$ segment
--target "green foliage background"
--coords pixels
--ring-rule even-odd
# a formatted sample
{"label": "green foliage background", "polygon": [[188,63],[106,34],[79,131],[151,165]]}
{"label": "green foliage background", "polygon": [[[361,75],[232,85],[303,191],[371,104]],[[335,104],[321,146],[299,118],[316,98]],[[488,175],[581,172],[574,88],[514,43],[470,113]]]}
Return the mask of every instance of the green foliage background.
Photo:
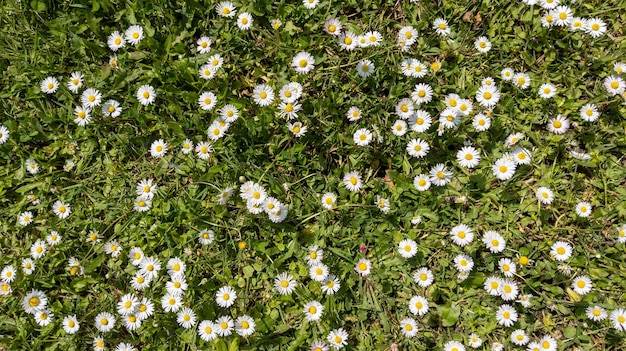
{"label": "green foliage background", "polygon": [[[0,298],[0,344],[10,349],[86,349],[96,334],[92,317],[103,310],[113,312],[120,295],[130,292],[128,282],[134,270],[124,255],[115,260],[84,241],[88,231],[97,230],[105,240],[117,239],[126,250],[137,245],[164,261],[178,255],[187,263],[190,288],[184,300],[204,320],[228,313],[213,302],[216,289],[229,283],[240,295],[231,315],[250,314],[257,322],[257,332],[247,340],[236,336],[211,343],[201,342],[194,328],[187,332],[157,306],[157,314],[133,334],[119,326],[106,339],[109,348],[124,340],[142,349],[303,350],[315,339],[324,339],[329,330],[343,326],[350,332],[350,350],[385,350],[394,342],[406,349],[438,349],[448,340],[465,340],[471,332],[512,347],[508,337],[513,329],[496,326],[495,311],[501,302],[481,289],[485,277],[496,271],[499,257],[529,256],[533,264],[518,268],[523,292],[534,294],[532,308],[520,310],[519,328],[537,336],[549,333],[559,340],[559,349],[579,348],[616,350],[626,347],[624,334],[587,320],[584,309],[592,303],[611,309],[625,306],[624,244],[617,244],[616,228],[626,222],[626,110],[621,97],[609,98],[600,82],[612,72],[613,62],[625,60],[626,1],[581,1],[570,5],[579,16],[603,18],[609,26],[608,34],[594,40],[581,33],[542,28],[539,9],[507,0],[393,2],[322,1],[314,11],[297,2],[259,0],[235,5],[255,17],[252,31],[238,31],[233,19],[217,18],[212,1],[5,1],[0,7],[0,98],[1,123],[11,131],[11,139],[0,147],[0,264],[18,266],[31,244],[56,229],[64,241],[38,262],[35,275],[19,277],[12,296]],[[501,83],[502,98],[493,112],[492,129],[480,134],[467,123],[439,138],[434,127],[422,137],[434,147],[424,160],[410,159],[405,150],[407,140],[389,134],[396,102],[409,95],[417,81],[430,83],[436,96],[428,108],[432,115],[443,109],[443,95],[454,92],[472,98],[484,76],[497,77],[505,66],[530,73],[533,85],[526,91]],[[277,90],[292,79],[304,84],[301,119],[310,130],[302,139],[294,138],[273,108],[259,108],[250,100],[253,87],[266,81]],[[224,138],[213,144],[215,152],[209,162],[179,152],[179,145],[187,136],[195,142],[206,140],[206,130],[218,113],[201,111],[197,105],[198,94],[207,89],[216,93],[220,106],[231,102],[243,113]],[[239,183],[239,177],[259,182],[291,209],[287,220],[279,225],[249,214],[239,198],[222,207],[215,201],[222,188]],[[97,117],[84,128],[73,124],[73,110],[79,99],[65,88],[66,77],[75,70],[85,73],[85,85],[123,103],[123,115],[115,119]],[[522,145],[532,150],[533,164],[519,168],[513,180],[500,182],[491,175],[491,164],[505,152],[504,139],[514,131],[527,135]],[[358,33],[378,29],[385,38],[381,46],[341,52],[335,38],[323,32],[323,22],[332,15]],[[555,240],[566,240],[576,247],[570,264],[576,274],[586,274],[594,281],[594,291],[581,299],[568,291],[571,279],[560,274],[548,251]],[[496,230],[508,239],[507,251],[500,255],[488,254],[480,240],[463,249],[450,243],[447,232],[461,222],[477,231]],[[323,297],[318,283],[310,281],[304,255],[312,243],[325,249],[325,263],[339,276],[343,287],[336,295]],[[21,297],[32,288],[46,290],[57,320],[42,329],[20,308]],[[137,48],[127,46],[117,55],[121,68],[113,71],[108,62],[107,35],[139,23],[147,35]],[[419,320],[419,336],[410,340],[402,337],[397,321],[409,315],[407,300],[420,293],[431,301],[431,312]],[[215,80],[198,79],[198,69],[210,54],[195,55],[195,40],[207,34],[226,61]],[[421,193],[412,187],[412,177],[442,161],[455,170],[453,183]],[[442,71],[419,80],[399,74],[400,61],[409,57],[442,62]],[[136,182],[153,177],[160,188],[149,213],[137,213],[132,210]],[[455,154],[466,139],[482,150],[480,167],[470,172],[456,165]],[[462,251],[473,256],[477,266],[466,281],[458,283],[451,259]],[[351,136],[357,128],[377,126],[386,140],[363,148],[355,146]],[[275,275],[288,270],[300,283],[293,296],[279,297],[272,288]],[[417,45],[404,54],[394,45],[398,29],[405,25],[413,25],[420,33]],[[289,66],[292,56],[306,50],[316,58],[316,68],[310,75],[298,76]],[[548,133],[544,124],[558,113],[581,123],[562,136]],[[301,305],[317,298],[327,307],[320,324],[305,322]],[[340,184],[344,174],[355,168],[365,176],[366,189],[355,195]],[[435,284],[424,291],[411,280],[413,270],[428,265],[435,272]],[[138,85],[151,84],[158,92],[156,104],[143,108],[134,97]],[[586,102],[599,105],[602,117],[595,123],[583,125],[577,113]],[[418,241],[419,254],[408,261],[397,254],[397,243],[405,237]],[[59,324],[63,316],[76,313],[82,325],[79,334],[67,337]],[[453,29],[450,42],[437,36],[430,27],[437,16],[448,19]],[[38,85],[48,75],[59,76],[62,86],[54,96],[44,96]],[[172,149],[162,160],[149,157],[149,144],[163,137]],[[550,187],[557,196],[552,206],[540,206],[533,191],[541,185]],[[366,280],[355,274],[354,264],[361,256],[372,259],[374,273]],[[360,79],[354,68],[361,59],[373,60],[377,72],[368,79]],[[551,101],[538,98],[534,92],[546,80],[556,85],[560,91]],[[68,220],[59,220],[50,209],[58,198],[73,206]],[[83,278],[68,275],[66,261],[77,256],[87,269]],[[319,195],[329,191],[339,194],[338,208],[328,211],[321,207]],[[199,229],[215,229],[216,241],[205,249],[196,242]],[[573,209],[578,201],[589,201],[594,207],[592,218],[578,219]],[[472,44],[480,34],[489,37],[494,47],[488,54],[477,53]],[[593,156],[588,162],[567,157],[574,141]],[[352,104],[361,107],[366,118],[352,125],[344,115]],[[391,199],[391,212],[385,216],[373,205],[377,195]],[[36,213],[35,223],[22,228],[15,219],[26,209]],[[146,292],[159,305],[166,276]],[[23,163],[31,157],[41,165],[38,175],[27,174]],[[71,174],[62,170],[67,158],[77,163]],[[280,18],[284,26],[274,31],[268,21]],[[463,195],[469,200],[465,205],[454,204],[453,197]],[[32,193],[42,201],[36,207],[25,196]],[[416,213],[424,218],[416,227],[409,222]],[[71,153],[70,142],[77,142],[76,154]]]}

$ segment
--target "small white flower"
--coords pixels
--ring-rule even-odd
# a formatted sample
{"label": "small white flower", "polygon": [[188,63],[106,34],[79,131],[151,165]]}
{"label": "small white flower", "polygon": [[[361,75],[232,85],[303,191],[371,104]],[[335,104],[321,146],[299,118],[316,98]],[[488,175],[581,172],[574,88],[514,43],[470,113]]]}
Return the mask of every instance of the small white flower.
{"label": "small white flower", "polygon": [[128,28],[125,32],[125,37],[126,41],[135,46],[143,39],[144,34],[143,29],[141,26],[137,25],[132,25],[132,26]]}
{"label": "small white flower", "polygon": [[154,88],[152,86],[148,85],[143,85],[139,87],[139,88],[136,95],[140,103],[145,106],[153,104],[156,98],[156,92]]}

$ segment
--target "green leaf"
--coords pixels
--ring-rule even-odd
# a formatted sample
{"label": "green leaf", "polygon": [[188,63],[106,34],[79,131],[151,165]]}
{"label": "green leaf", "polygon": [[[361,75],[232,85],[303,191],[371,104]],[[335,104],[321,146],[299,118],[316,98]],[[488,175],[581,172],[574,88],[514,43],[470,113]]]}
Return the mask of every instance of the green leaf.
{"label": "green leaf", "polygon": [[456,324],[459,318],[461,312],[460,308],[456,303],[448,302],[445,306],[441,307],[440,313],[442,322],[442,326],[447,327],[452,326]]}

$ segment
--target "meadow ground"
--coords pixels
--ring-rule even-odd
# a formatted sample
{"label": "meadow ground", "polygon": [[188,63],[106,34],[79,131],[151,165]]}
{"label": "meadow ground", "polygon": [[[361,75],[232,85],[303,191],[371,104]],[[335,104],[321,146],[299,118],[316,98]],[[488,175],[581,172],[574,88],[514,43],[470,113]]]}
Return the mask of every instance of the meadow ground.
{"label": "meadow ground", "polygon": [[5,0],[0,5],[0,349],[69,350],[427,350],[626,350],[626,83],[626,0],[344,1],[320,0],[235,2],[197,1],[25,1]]}

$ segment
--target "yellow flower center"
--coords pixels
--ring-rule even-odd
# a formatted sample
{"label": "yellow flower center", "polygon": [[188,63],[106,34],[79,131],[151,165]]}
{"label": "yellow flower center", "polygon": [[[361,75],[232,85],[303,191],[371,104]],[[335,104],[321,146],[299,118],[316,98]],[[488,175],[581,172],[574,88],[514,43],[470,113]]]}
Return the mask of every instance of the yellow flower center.
{"label": "yellow flower center", "polygon": [[302,58],[299,62],[299,66],[302,68],[306,67],[308,63],[307,60],[303,59]]}
{"label": "yellow flower center", "polygon": [[422,309],[423,305],[422,302],[418,301],[417,303],[416,301],[415,307],[418,309]]}
{"label": "yellow flower center", "polygon": [[479,45],[481,48],[485,48],[487,46],[486,42],[482,41],[479,43]]}
{"label": "yellow flower center", "polygon": [[519,263],[522,265],[527,265],[529,262],[529,258],[526,256],[521,256],[519,260]]}
{"label": "yellow flower center", "polygon": [[316,307],[315,306],[311,306],[309,309],[309,313],[311,314],[315,314],[317,311]]}
{"label": "yellow flower center", "polygon": [[261,92],[259,95],[261,99],[263,99],[267,98],[267,93],[265,92]]}
{"label": "yellow flower center", "polygon": [[364,271],[368,270],[367,269],[367,264],[362,262],[362,264],[361,262],[358,266],[359,270]]}
{"label": "yellow flower center", "polygon": [[113,252],[117,251],[118,248],[117,245],[112,245],[111,247],[111,251]]}
{"label": "yellow flower center", "polygon": [[315,271],[316,276],[317,275],[321,275],[323,274],[323,270],[321,268],[317,268]]}
{"label": "yellow flower center", "polygon": [[592,29],[592,30],[596,31],[600,29],[600,25],[596,23],[594,23],[594,25],[593,23],[591,27]]}
{"label": "yellow flower center", "polygon": [[48,89],[53,89],[54,88],[54,84],[53,83],[49,83],[48,85]]}
{"label": "yellow flower center", "polygon": [[499,171],[502,173],[503,173],[507,172],[508,168],[505,166],[503,165],[499,167]]}
{"label": "yellow flower center", "polygon": [[115,111],[115,107],[111,105],[107,107],[109,108],[108,109],[109,113],[113,113]]}
{"label": "yellow flower center", "polygon": [[36,248],[36,252],[38,253],[42,253],[43,249],[40,245],[39,247]]}
{"label": "yellow flower center", "polygon": [[139,34],[138,32],[134,32],[132,36],[134,39],[138,39],[139,38]]}
{"label": "yellow flower center", "polygon": [[617,89],[619,86],[619,82],[617,81],[613,81],[612,83],[611,81],[611,86],[613,89]]}
{"label": "yellow flower center", "polygon": [[109,324],[109,323],[108,319],[104,318],[102,319],[101,319],[100,323],[102,324],[100,325],[105,325],[105,326]]}
{"label": "yellow flower center", "polygon": [[414,150],[418,152],[421,151],[422,148],[419,144],[414,146]]}
{"label": "yellow flower center", "polygon": [[289,285],[288,281],[284,280],[281,281],[281,286],[285,288],[289,286]]}
{"label": "yellow flower center", "polygon": [[485,92],[483,96],[484,96],[485,99],[491,99],[492,95],[490,92]]}
{"label": "yellow flower center", "polygon": [[128,300],[130,301],[126,301],[124,305],[125,308],[128,309],[132,306],[132,301]]}
{"label": "yellow flower center", "polygon": [[407,331],[412,331],[413,328],[411,324],[407,324],[405,328]]}
{"label": "yellow flower center", "polygon": [[206,153],[208,152],[208,148],[206,146],[202,146],[201,149],[201,153]]}
{"label": "yellow flower center", "polygon": [[171,305],[175,305],[176,303],[176,299],[172,298],[171,297],[168,301],[168,304]]}
{"label": "yellow flower center", "polygon": [[291,113],[289,112],[293,112],[293,105],[290,103],[288,103],[285,107],[285,111]]}
{"label": "yellow flower center", "polygon": [[566,251],[565,248],[561,247],[560,246],[557,250],[557,253],[560,255],[564,255]]}
{"label": "yellow flower center", "polygon": [[426,93],[424,90],[420,90],[417,95],[418,95],[418,96],[423,98],[426,94]]}
{"label": "yellow flower center", "polygon": [[73,85],[78,85],[79,81],[78,79],[73,79],[72,82]]}
{"label": "yellow flower center", "polygon": [[623,323],[626,322],[626,317],[622,316],[618,316],[617,320],[618,320],[619,323]]}
{"label": "yellow flower center", "polygon": [[64,213],[66,212],[66,210],[65,206],[60,206],[58,209],[59,212]]}
{"label": "yellow flower center", "polygon": [[405,244],[404,249],[406,252],[410,252],[412,248],[410,245],[406,245]]}
{"label": "yellow flower center", "polygon": [[504,291],[507,293],[511,293],[512,291],[512,290],[511,286],[507,285],[504,287]]}
{"label": "yellow flower center", "polygon": [[228,7],[226,7],[222,9],[222,13],[225,15],[231,14],[229,13],[231,12],[230,9]]}
{"label": "yellow flower center", "polygon": [[445,30],[447,26],[446,25],[445,23],[442,23],[438,25],[439,29],[444,30]]}
{"label": "yellow flower center", "polygon": [[343,340],[341,336],[335,336],[334,341],[337,344],[341,344]]}
{"label": "yellow flower center", "polygon": [[[326,198],[325,202],[327,203],[325,204],[331,205],[333,203],[333,199],[329,197],[327,198]],[[317,254],[314,253],[311,254],[312,256]],[[316,257],[312,257],[313,259]]]}
{"label": "yellow flower center", "polygon": [[520,85],[524,85],[525,83],[525,78],[521,77],[519,78],[518,79],[518,84]]}
{"label": "yellow flower center", "polygon": [[226,329],[228,328],[228,324],[226,322],[222,322],[220,325],[220,326],[222,329]]}
{"label": "yellow flower center", "polygon": [[352,176],[349,181],[351,181],[349,182],[353,185],[356,185],[358,181],[358,179],[354,176]]}
{"label": "yellow flower center", "polygon": [[145,279],[143,276],[138,276],[137,278],[137,282],[141,284],[144,283]]}
{"label": "yellow flower center", "polygon": [[40,302],[39,298],[35,297],[33,297],[29,299],[29,304],[31,307],[35,307],[39,305],[40,303]]}
{"label": "yellow flower center", "polygon": [[594,309],[592,312],[594,316],[599,316],[601,315],[601,311],[598,309]]}
{"label": "yellow flower center", "polygon": [[580,210],[581,212],[585,213],[587,210],[588,209],[584,206],[582,206]]}
{"label": "yellow flower center", "polygon": [[504,264],[506,265],[502,265],[504,266],[502,267],[503,271],[508,272],[510,270],[510,266],[508,264]]}
{"label": "yellow flower center", "polygon": [[336,30],[336,26],[334,25],[329,25],[328,30],[330,33],[334,33]]}
{"label": "yellow flower center", "polygon": [[146,202],[142,200],[138,202],[138,206],[141,207],[142,207],[146,206]]}
{"label": "yellow flower center", "polygon": [[212,332],[212,328],[210,326],[206,326],[205,329],[205,333],[207,334],[211,334]]}
{"label": "yellow flower center", "polygon": [[248,19],[244,17],[241,19],[241,23],[244,25],[246,25],[248,23]]}
{"label": "yellow flower center", "polygon": [[142,96],[146,99],[150,97],[150,93],[148,91],[144,91]]}
{"label": "yellow flower center", "polygon": [[175,282],[173,283],[175,284],[173,284],[175,288],[179,289],[181,286],[182,285],[181,282],[177,281]]}
{"label": "yellow flower center", "polygon": [[466,233],[464,231],[460,231],[458,234],[458,237],[462,239],[464,239],[466,237]]}
{"label": "yellow flower center", "polygon": [[249,323],[247,321],[243,321],[241,324],[241,327],[244,329],[248,329],[249,327]]}
{"label": "yellow flower center", "polygon": [[550,347],[550,343],[548,341],[544,341],[542,344],[542,346],[544,349],[548,349]]}
{"label": "yellow flower center", "polygon": [[506,311],[503,313],[503,317],[506,319],[509,319],[510,317],[510,312]]}
{"label": "yellow flower center", "polygon": [[582,288],[581,289],[585,287],[586,285],[586,284],[583,280],[579,280],[576,284],[578,288]]}
{"label": "yellow flower center", "polygon": [[554,122],[554,126],[555,128],[559,128],[563,125],[562,124],[561,122],[557,120],[557,121]]}
{"label": "yellow flower center", "polygon": [[499,285],[498,283],[494,281],[495,282],[491,282],[491,288],[495,290],[496,289],[497,289]]}

